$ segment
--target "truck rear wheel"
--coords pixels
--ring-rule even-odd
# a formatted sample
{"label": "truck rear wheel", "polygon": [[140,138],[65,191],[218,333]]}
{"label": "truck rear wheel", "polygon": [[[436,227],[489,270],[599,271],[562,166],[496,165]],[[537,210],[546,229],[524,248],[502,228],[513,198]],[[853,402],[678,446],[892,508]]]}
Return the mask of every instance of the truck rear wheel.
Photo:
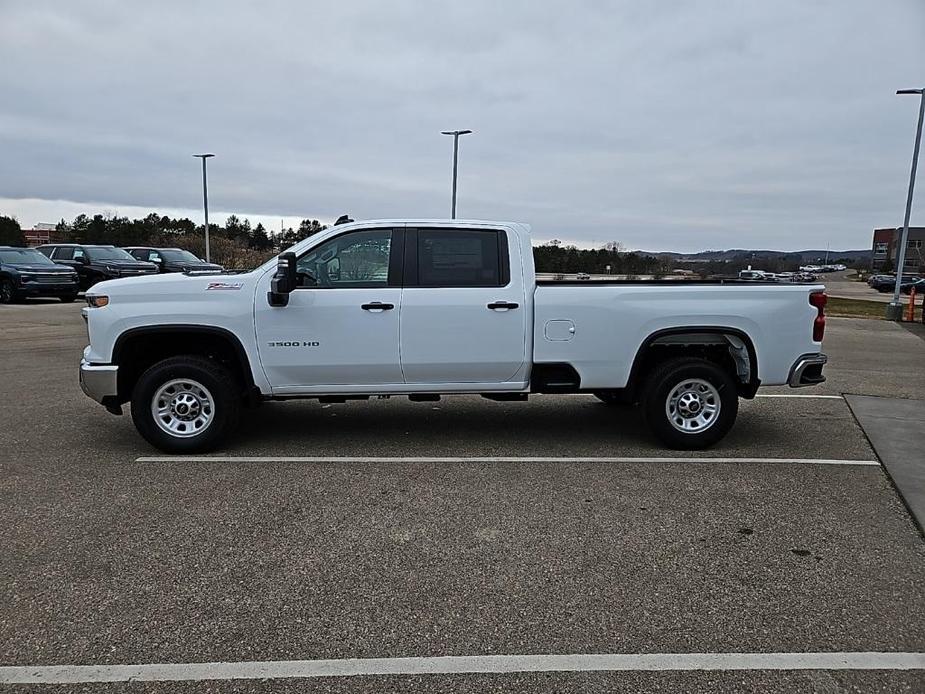
{"label": "truck rear wheel", "polygon": [[194,453],[212,450],[220,444],[239,421],[241,402],[238,385],[233,376],[225,367],[202,357],[189,355],[169,358],[150,367],[139,379],[132,394],[131,409],[134,424],[144,439],[157,448],[168,453]]}
{"label": "truck rear wheel", "polygon": [[719,441],[728,433],[737,418],[738,394],[732,374],[713,362],[698,358],[674,358],[657,365],[646,381],[643,409],[647,424],[661,442],[673,449],[698,449],[707,447]]}

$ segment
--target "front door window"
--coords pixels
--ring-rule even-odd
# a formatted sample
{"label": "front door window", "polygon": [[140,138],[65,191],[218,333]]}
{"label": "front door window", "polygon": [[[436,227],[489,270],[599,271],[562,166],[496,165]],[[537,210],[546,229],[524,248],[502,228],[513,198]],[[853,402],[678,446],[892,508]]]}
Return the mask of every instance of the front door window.
{"label": "front door window", "polygon": [[297,271],[301,287],[317,289],[336,288],[372,288],[389,286],[390,254],[393,231],[385,229],[348,233],[329,240],[305,254],[297,261]]}

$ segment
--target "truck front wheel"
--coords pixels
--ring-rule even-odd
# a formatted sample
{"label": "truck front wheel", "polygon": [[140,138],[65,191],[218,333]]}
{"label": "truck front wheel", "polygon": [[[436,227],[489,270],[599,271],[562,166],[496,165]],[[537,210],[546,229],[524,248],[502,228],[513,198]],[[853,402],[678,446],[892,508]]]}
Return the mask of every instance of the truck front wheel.
{"label": "truck front wheel", "polygon": [[729,432],[737,417],[738,395],[734,378],[729,371],[710,361],[698,358],[674,358],[658,364],[649,376],[645,384],[643,410],[648,426],[660,441],[673,449],[698,449],[707,447],[719,441]]}
{"label": "truck front wheel", "polygon": [[131,402],[132,418],[137,429],[144,439],[157,448],[168,453],[195,453],[209,451],[218,446],[238,422],[241,406],[238,384],[231,373],[222,365],[198,356],[189,355],[169,358],[155,364],[142,374],[133,391]]}

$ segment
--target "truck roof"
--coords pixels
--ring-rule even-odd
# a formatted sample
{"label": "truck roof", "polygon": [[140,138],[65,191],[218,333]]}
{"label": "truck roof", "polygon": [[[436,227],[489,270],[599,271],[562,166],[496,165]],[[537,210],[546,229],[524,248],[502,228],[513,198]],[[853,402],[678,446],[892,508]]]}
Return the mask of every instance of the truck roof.
{"label": "truck roof", "polygon": [[337,225],[337,230],[340,231],[356,227],[381,226],[420,226],[443,227],[449,228],[462,226],[499,227],[515,227],[527,234],[530,234],[530,225],[520,222],[493,220],[436,218],[386,218],[382,219],[356,220],[349,223]]}

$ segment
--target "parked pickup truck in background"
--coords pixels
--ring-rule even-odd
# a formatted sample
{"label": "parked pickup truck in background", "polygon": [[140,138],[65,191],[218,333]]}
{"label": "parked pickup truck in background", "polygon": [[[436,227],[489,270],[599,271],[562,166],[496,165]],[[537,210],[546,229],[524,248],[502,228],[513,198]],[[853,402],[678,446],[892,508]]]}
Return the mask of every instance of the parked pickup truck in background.
{"label": "parked pickup truck in background", "polygon": [[50,244],[46,244],[35,249],[58,264],[68,266],[77,273],[80,290],[85,291],[99,282],[111,279],[158,273],[156,264],[138,261],[122,249],[109,245]]}
{"label": "parked pickup truck in background", "polygon": [[221,272],[225,269],[220,265],[207,262],[197,257],[189,251],[177,248],[143,247],[125,247],[124,250],[137,260],[156,264],[160,273],[181,272]]}
{"label": "parked pickup truck in background", "polygon": [[308,239],[248,274],[197,276],[175,274],[106,281],[94,286],[84,310],[90,339],[79,368],[83,391],[115,414],[129,401],[134,424],[147,442],[167,452],[200,452],[216,448],[235,427],[242,410],[265,400],[312,398],[337,402],[379,395],[407,395],[415,399],[437,399],[440,395],[471,393],[498,400],[525,400],[533,393],[589,393],[608,404],[640,403],[650,430],[668,447],[693,449],[708,446],[723,438],[735,422],[739,397],[752,398],[760,385],[806,386],[822,383],[825,294],[821,285],[726,281],[536,281],[528,226],[516,223],[433,220],[385,220],[337,225]]}
{"label": "parked pickup truck in background", "polygon": [[65,302],[72,302],[78,297],[78,280],[77,273],[63,266],[56,264],[34,249],[18,247],[0,246],[0,304],[10,303],[29,297],[56,297]]}

